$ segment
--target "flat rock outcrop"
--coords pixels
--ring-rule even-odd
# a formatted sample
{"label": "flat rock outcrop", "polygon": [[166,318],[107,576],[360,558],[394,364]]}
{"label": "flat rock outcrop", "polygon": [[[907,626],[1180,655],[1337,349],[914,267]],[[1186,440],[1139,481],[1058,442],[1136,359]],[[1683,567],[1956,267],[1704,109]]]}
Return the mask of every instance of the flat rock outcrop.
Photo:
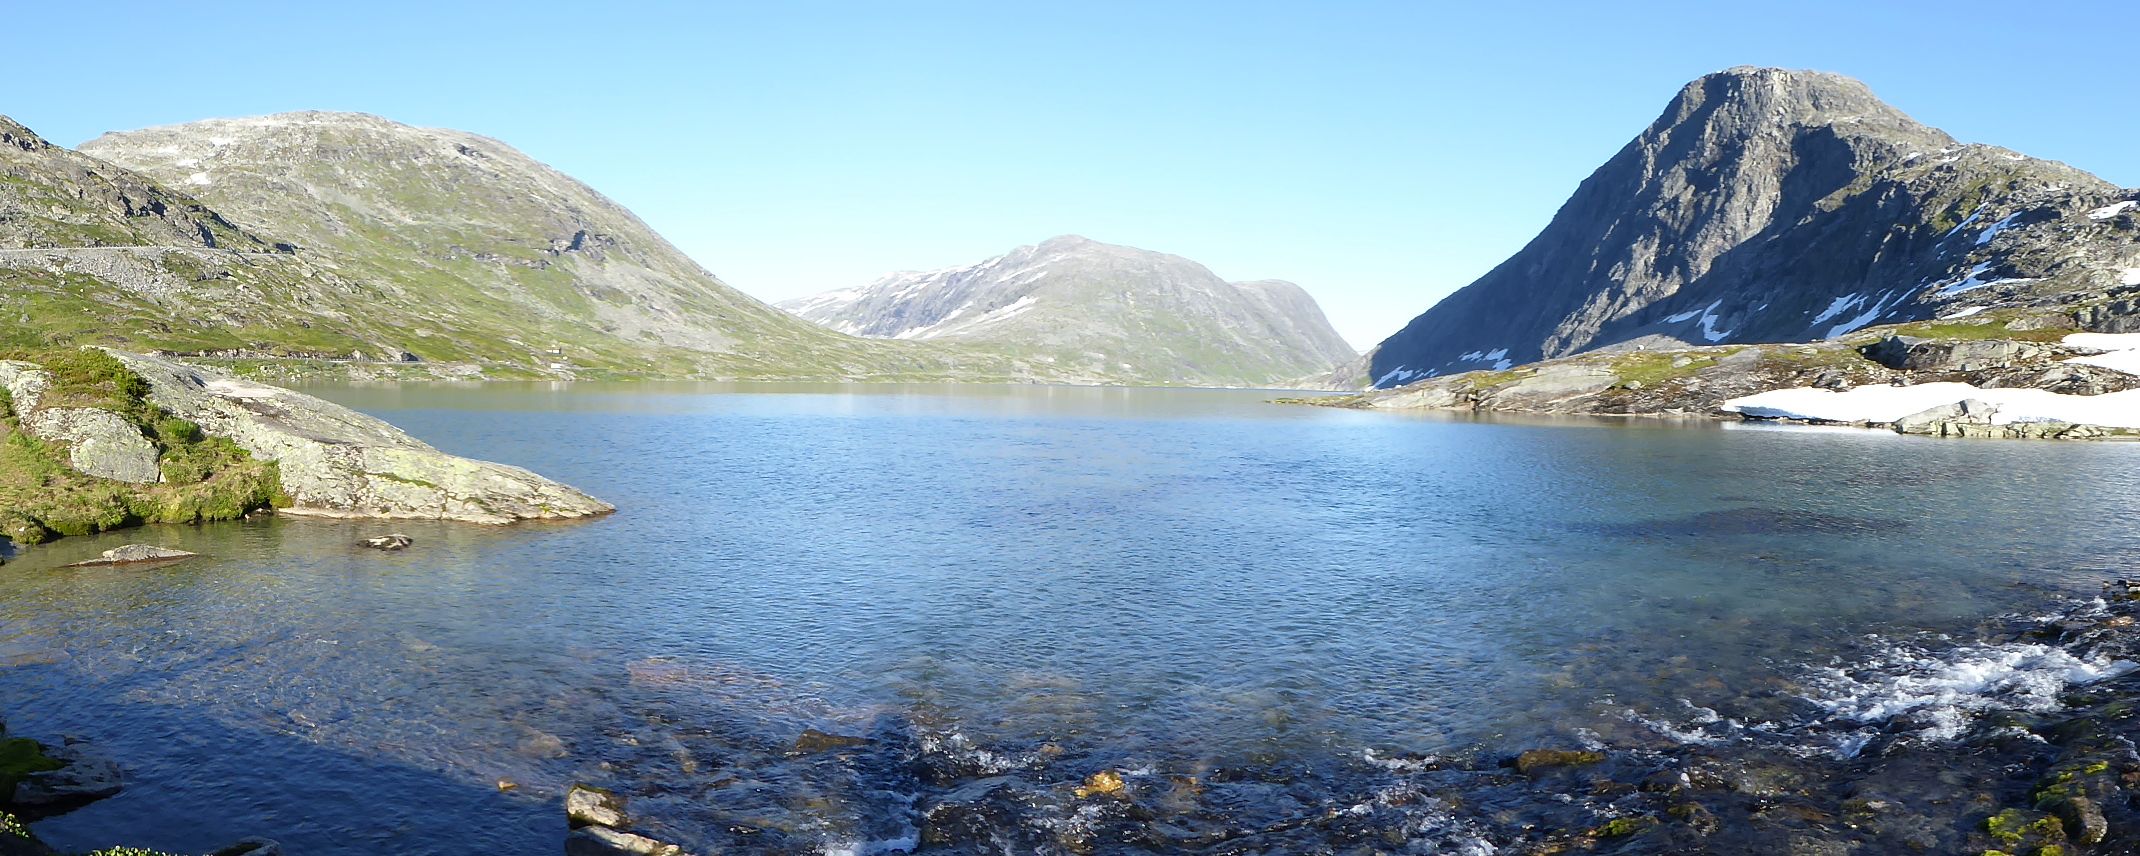
{"label": "flat rock outcrop", "polygon": [[282,513],[330,517],[428,519],[500,524],[522,520],[579,518],[609,513],[614,507],[578,490],[516,467],[464,458],[441,452],[383,421],[318,398],[157,357],[115,352],[113,356],[150,383],[149,402],[201,427],[206,433],[227,438],[256,457],[279,464],[283,490],[294,503]]}

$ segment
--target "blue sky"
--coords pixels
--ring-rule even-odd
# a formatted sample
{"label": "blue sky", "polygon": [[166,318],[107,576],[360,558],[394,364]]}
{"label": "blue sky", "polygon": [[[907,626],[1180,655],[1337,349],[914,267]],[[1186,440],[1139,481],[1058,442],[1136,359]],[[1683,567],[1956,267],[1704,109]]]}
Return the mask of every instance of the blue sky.
{"label": "blue sky", "polygon": [[2068,162],[2126,186],[2140,185],[2140,102],[2130,49],[2140,3],[2016,2],[1578,3],[949,2],[531,3],[16,4],[8,13],[12,80],[0,110],[61,144],[77,144],[106,130],[302,109],[353,110],[495,136],[615,197],[729,283],[768,300],[859,284],[887,271],[960,265],[1065,232],[1184,255],[1231,279],[1286,278],[1308,287],[1349,340],[1364,348],[1521,247],[1588,173],[1648,124],[1683,83],[1738,63],[1824,69],[1860,77],[1891,103],[1957,136]]}

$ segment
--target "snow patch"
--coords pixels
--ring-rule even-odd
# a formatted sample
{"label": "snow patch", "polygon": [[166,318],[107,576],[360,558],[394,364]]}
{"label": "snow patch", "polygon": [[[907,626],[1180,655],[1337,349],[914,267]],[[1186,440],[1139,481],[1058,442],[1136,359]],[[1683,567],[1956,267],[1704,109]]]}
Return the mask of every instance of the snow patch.
{"label": "snow patch", "polygon": [[1890,292],[1883,291],[1874,305],[1866,311],[1830,328],[1822,338],[1831,339],[1848,334],[1872,323],[1887,309]]}
{"label": "snow patch", "polygon": [[[1963,220],[1942,237],[1942,240],[1952,237],[1978,220],[1988,203],[1980,204],[1980,205]],[[1950,163],[1954,160],[1951,158],[1941,161],[1941,163]]]}
{"label": "snow patch", "polygon": [[1828,321],[1846,310],[1862,303],[1864,298],[1861,294],[1855,293],[1835,298],[1828,307],[1815,317],[1811,326],[1817,326]]}
{"label": "snow patch", "polygon": [[1994,262],[1983,262],[1971,269],[1964,277],[1936,284],[1937,296],[1952,296],[1995,285],[2032,282],[2033,278],[2003,278],[1986,280],[1981,277],[1993,266]]}
{"label": "snow patch", "polygon": [[2071,347],[2103,351],[2103,353],[2066,359],[2065,363],[2092,366],[2140,376],[2140,334],[2075,333],[2064,337],[2061,343]]}
{"label": "snow patch", "polygon": [[2026,212],[2015,212],[1986,228],[1975,241],[1975,246],[1982,246],[1988,243],[2001,232],[2013,226],[2016,221]]}
{"label": "snow patch", "polygon": [[1843,392],[1807,387],[1776,390],[1728,400],[1719,409],[1757,418],[1777,418],[1835,422],[1890,423],[1923,411],[1968,400],[1984,401],[1998,408],[1989,419],[1995,425],[2035,422],[2063,422],[2121,428],[2140,428],[2140,389],[2092,396],[2065,395],[2038,389],[2016,388],[1983,389],[1966,383],[1934,383],[1909,386],[1861,386]]}
{"label": "snow patch", "polygon": [[1418,375],[1418,372],[1409,370],[1402,366],[1393,369],[1375,382],[1374,386],[1378,388],[1387,388],[1393,385],[1393,380],[1397,386]]}
{"label": "snow patch", "polygon": [[211,184],[211,179],[209,173],[205,172],[194,172],[185,179],[185,184],[196,186],[206,186]]}
{"label": "snow patch", "polygon": [[2090,211],[2087,215],[2089,219],[2098,221],[2112,218],[2140,204],[2139,202],[2129,200],[2117,203]]}
{"label": "snow patch", "polygon": [[1942,316],[1940,320],[1953,320],[1965,318],[1973,316],[1987,310],[1989,306],[1973,306],[1964,308],[1948,315]]}

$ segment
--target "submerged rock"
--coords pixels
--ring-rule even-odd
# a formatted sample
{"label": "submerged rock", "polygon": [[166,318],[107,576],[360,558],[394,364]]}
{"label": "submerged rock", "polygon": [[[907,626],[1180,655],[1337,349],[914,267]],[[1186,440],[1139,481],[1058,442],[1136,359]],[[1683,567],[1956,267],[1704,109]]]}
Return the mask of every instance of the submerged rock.
{"label": "submerged rock", "polygon": [[247,837],[215,851],[207,856],[282,856],[284,851],[276,840],[260,837]]}
{"label": "submerged rock", "polygon": [[680,847],[635,834],[600,826],[587,826],[572,830],[568,835],[565,844],[565,856],[683,856],[684,851]]}
{"label": "submerged rock", "polygon": [[1533,749],[1521,753],[1514,760],[1513,765],[1518,772],[1526,774],[1545,769],[1596,764],[1605,760],[1606,756],[1601,752],[1589,750],[1569,750]]}
{"label": "submerged rock", "polygon": [[566,796],[565,804],[570,830],[565,842],[565,853],[569,856],[682,856],[684,852],[681,847],[625,831],[629,824],[624,798],[610,791],[583,784],[574,784]]}
{"label": "submerged rock", "polygon": [[370,548],[388,551],[397,551],[405,549],[413,544],[413,539],[406,535],[398,533],[365,539],[363,545]]}
{"label": "submerged rock", "polygon": [[574,784],[565,797],[565,807],[569,823],[574,827],[591,826],[622,827],[628,824],[624,799],[607,790],[582,784]]}
{"label": "submerged rock", "polygon": [[870,742],[867,738],[827,733],[813,728],[806,728],[790,749],[791,754],[802,755],[865,745]]}
{"label": "submerged rock", "polygon": [[299,392],[244,381],[221,373],[150,356],[113,352],[113,356],[150,383],[149,402],[198,425],[208,434],[227,438],[258,458],[278,462],[283,489],[294,502],[284,513],[327,517],[429,519],[501,524],[522,520],[579,518],[610,513],[614,507],[582,492],[517,467],[463,458],[440,452],[383,421]]}
{"label": "submerged rock", "polygon": [[105,551],[96,559],[70,564],[69,567],[87,567],[158,562],[171,562],[195,557],[199,554],[186,551],[150,545],[131,544]]}

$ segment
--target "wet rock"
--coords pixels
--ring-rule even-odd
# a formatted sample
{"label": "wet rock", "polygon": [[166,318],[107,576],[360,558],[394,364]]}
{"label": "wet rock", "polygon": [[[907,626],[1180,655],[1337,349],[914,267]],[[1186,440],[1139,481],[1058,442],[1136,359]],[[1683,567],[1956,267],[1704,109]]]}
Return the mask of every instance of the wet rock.
{"label": "wet rock", "polygon": [[1604,753],[1588,750],[1568,750],[1534,749],[1519,754],[1512,764],[1518,772],[1526,774],[1547,769],[1595,764],[1605,760]]}
{"label": "wet rock", "polygon": [[564,849],[567,856],[684,856],[680,847],[635,834],[601,826],[586,826],[572,830],[567,836]]}
{"label": "wet rock", "polygon": [[96,559],[74,563],[67,567],[87,567],[158,562],[171,562],[193,557],[198,554],[185,551],[149,545],[134,544],[106,550]]}
{"label": "wet rock", "polygon": [[1666,811],[1667,815],[1700,835],[1714,834],[1721,826],[1720,821],[1710,809],[1699,803],[1688,802],[1671,805]]}
{"label": "wet rock", "polygon": [[868,738],[834,734],[807,727],[796,740],[789,751],[792,755],[804,755],[839,749],[851,748],[866,745],[870,742]]}
{"label": "wet rock", "polygon": [[283,850],[276,840],[260,837],[248,837],[212,852],[209,856],[283,856]]}
{"label": "wet rock", "polygon": [[1780,796],[1797,790],[1804,783],[1804,777],[1796,771],[1786,767],[1755,762],[1749,762],[1728,767],[1724,772],[1724,784],[1730,790],[1749,795],[1764,797]]}
{"label": "wet rock", "polygon": [[1686,772],[1677,770],[1659,770],[1644,778],[1638,787],[1642,792],[1663,793],[1675,792],[1691,786],[1691,781]]}
{"label": "wet rock", "polygon": [[19,778],[10,801],[14,805],[30,807],[52,807],[78,804],[118,794],[123,785],[121,769],[116,762],[95,752],[84,743],[71,743],[67,746],[44,749],[45,756],[62,764],[58,769],[27,773]]}
{"label": "wet rock", "polygon": [[2097,803],[2086,795],[2074,794],[2045,801],[2040,806],[2056,816],[2074,840],[2080,843],[2091,845],[2101,843],[2108,834],[2109,826],[2103,811]]}
{"label": "wet rock", "polygon": [[2118,579],[2105,584],[2104,591],[2105,598],[2114,602],[2133,601],[2140,600],[2140,581],[2130,581],[2123,579]]}
{"label": "wet rock", "polygon": [[569,753],[563,741],[555,735],[541,732],[536,732],[520,740],[516,747],[519,753],[534,758],[557,759],[567,757]]}
{"label": "wet rock", "polygon": [[1075,794],[1080,800],[1100,796],[1118,796],[1124,792],[1126,785],[1120,774],[1112,770],[1104,770],[1091,775],[1082,786],[1076,789]]}
{"label": "wet rock", "polygon": [[368,548],[390,551],[404,550],[413,544],[413,539],[405,534],[395,533],[366,539],[361,543]]}
{"label": "wet rock", "polygon": [[582,784],[574,784],[568,792],[564,801],[569,824],[574,827],[596,826],[618,828],[628,825],[628,817],[625,812],[625,800],[611,791]]}
{"label": "wet rock", "polygon": [[920,843],[926,848],[943,848],[952,852],[992,847],[1000,851],[1026,853],[1041,852],[1050,845],[1047,837],[1024,821],[1027,815],[1043,805],[1046,798],[1015,778],[999,776],[969,782],[922,808],[920,823]]}

